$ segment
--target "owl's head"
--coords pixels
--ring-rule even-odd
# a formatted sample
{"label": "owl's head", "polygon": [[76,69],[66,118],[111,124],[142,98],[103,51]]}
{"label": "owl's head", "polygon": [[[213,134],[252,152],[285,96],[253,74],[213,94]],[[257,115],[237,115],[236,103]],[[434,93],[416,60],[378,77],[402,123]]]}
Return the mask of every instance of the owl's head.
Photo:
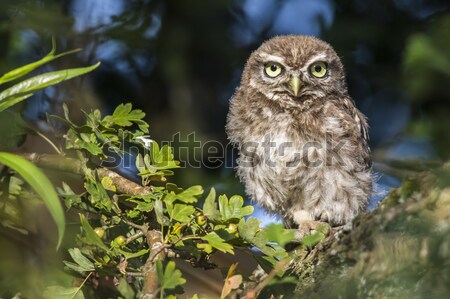
{"label": "owl's head", "polygon": [[305,99],[312,99],[334,94],[346,92],[346,87],[343,67],[337,54],[329,44],[311,36],[291,35],[287,36],[279,36],[271,39],[262,44],[250,57],[244,70],[243,83],[261,93],[271,100],[280,101],[301,102]]}

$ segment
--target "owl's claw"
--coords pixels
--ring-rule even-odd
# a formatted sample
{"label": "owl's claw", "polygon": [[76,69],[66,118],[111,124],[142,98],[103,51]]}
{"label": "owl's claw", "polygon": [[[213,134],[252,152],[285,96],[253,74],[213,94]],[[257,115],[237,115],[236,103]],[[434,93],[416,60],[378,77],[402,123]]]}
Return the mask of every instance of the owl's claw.
{"label": "owl's claw", "polygon": [[300,242],[305,236],[316,233],[320,228],[320,232],[321,231],[325,230],[327,234],[328,233],[330,226],[328,223],[320,221],[312,220],[307,220],[303,221],[298,224],[298,228],[296,231],[295,240],[299,241]]}

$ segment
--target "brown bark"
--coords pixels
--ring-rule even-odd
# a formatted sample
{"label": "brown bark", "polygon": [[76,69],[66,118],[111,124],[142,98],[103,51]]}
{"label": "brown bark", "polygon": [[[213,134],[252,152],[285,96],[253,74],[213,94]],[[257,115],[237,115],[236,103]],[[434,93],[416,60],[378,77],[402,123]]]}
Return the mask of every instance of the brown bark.
{"label": "brown bark", "polygon": [[162,232],[155,230],[149,230],[146,235],[148,245],[150,249],[150,253],[143,270],[144,276],[144,281],[142,299],[152,299],[157,298],[158,295],[159,283],[156,270],[156,260],[164,260],[166,254],[164,249],[164,245],[162,237]]}

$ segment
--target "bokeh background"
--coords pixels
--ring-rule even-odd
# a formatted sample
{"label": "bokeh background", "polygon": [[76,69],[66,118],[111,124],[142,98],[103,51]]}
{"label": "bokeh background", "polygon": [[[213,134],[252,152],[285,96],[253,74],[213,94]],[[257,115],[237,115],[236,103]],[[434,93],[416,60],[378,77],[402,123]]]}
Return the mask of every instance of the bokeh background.
{"label": "bokeh background", "polygon": [[[214,186],[224,194],[244,194],[243,189],[232,169],[233,153],[227,142],[224,128],[229,100],[239,82],[246,59],[264,40],[278,34],[305,34],[318,36],[331,44],[342,59],[346,71],[349,91],[361,111],[369,117],[371,143],[378,180],[377,189],[372,205],[390,188],[397,185],[403,177],[433,164],[446,161],[450,156],[450,3],[446,0],[285,0],[217,0],[213,1],[153,0],[1,0],[0,5],[0,74],[21,65],[37,60],[49,52],[53,35],[59,52],[83,47],[83,52],[56,61],[41,71],[71,67],[87,66],[101,60],[101,67],[88,75],[37,94],[20,107],[23,119],[50,136],[59,135],[46,123],[46,114],[61,114],[63,102],[67,103],[74,119],[82,120],[80,109],[87,111],[97,107],[109,114],[118,103],[129,102],[146,112],[152,139],[171,142],[178,133],[180,143],[172,142],[174,148],[187,147],[191,150],[175,151],[181,161],[203,161],[201,168],[187,167],[178,171],[173,180],[182,187],[200,183],[206,188]],[[45,151],[49,148],[38,138],[29,135],[22,148],[28,151]],[[204,143],[212,140],[222,143],[224,151],[193,150],[197,141]],[[6,136],[14,125],[8,118],[0,117],[0,136]]]}

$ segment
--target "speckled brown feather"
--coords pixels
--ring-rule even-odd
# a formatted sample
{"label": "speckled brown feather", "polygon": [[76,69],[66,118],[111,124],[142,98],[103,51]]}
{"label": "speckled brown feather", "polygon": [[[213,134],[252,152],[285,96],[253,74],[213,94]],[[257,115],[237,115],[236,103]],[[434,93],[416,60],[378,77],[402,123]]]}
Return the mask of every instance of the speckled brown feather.
{"label": "speckled brown feather", "polygon": [[[246,192],[258,203],[271,212],[281,215],[287,224],[300,224],[304,221],[319,220],[326,220],[333,224],[342,224],[349,221],[366,208],[372,189],[371,161],[368,143],[368,128],[365,116],[357,110],[347,91],[343,68],[339,58],[330,45],[313,37],[292,35],[276,37],[264,43],[250,56],[245,67],[241,83],[231,100],[227,124],[227,132],[231,142],[239,148],[240,154],[238,161],[237,173],[246,186]],[[284,72],[276,78],[268,78],[264,72],[264,66],[274,58],[284,67]],[[321,79],[313,77],[308,71],[309,66],[318,60],[325,62],[327,66],[327,76]],[[294,96],[289,90],[288,81],[295,75],[300,76],[302,84],[298,96]]]}

